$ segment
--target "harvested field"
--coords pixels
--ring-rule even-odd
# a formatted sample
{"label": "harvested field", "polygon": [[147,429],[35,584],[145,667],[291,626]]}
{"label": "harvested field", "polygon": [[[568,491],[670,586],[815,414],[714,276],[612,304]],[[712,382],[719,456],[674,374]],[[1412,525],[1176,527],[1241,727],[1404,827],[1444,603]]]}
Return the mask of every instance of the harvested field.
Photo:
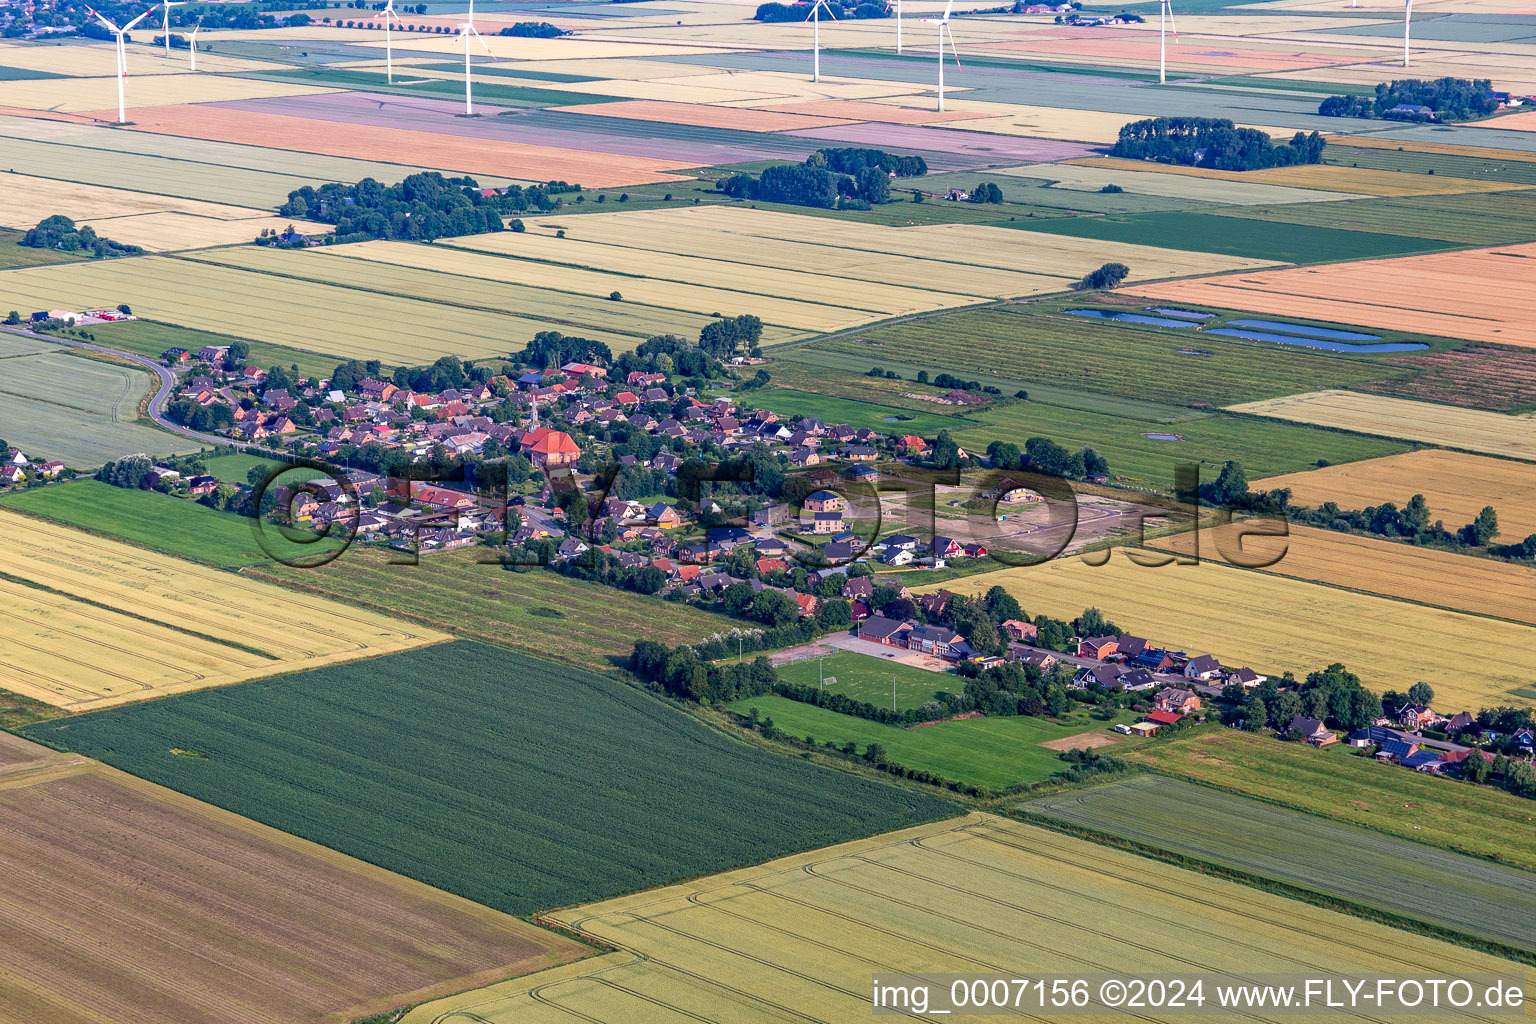
{"label": "harvested field", "polygon": [[[628,892],[952,815],[954,803],[780,755],[733,738],[625,682],[462,640],[447,646],[71,719],[32,735],[103,758],[142,777],[498,910],[519,915]],[[208,760],[175,756],[171,747],[207,752]]]}
{"label": "harvested field", "polygon": [[1527,412],[1536,406],[1536,351],[1473,343],[1464,348],[1435,353],[1411,354],[1402,357],[1398,362],[1415,368],[1420,372],[1391,379],[1359,383],[1356,388],[1374,393],[1501,412]]}
{"label": "harvested field", "polygon": [[1484,505],[1493,505],[1498,513],[1502,540],[1512,542],[1536,532],[1536,468],[1526,463],[1434,449],[1424,450],[1253,481],[1254,490],[1291,489],[1292,503],[1313,508],[1331,500],[1343,509],[1362,509],[1390,501],[1401,507],[1415,494],[1424,494],[1432,519],[1441,519],[1451,528],[1473,520]]}
{"label": "harvested field", "polygon": [[869,121],[891,124],[923,125],[973,120],[978,116],[962,108],[946,111],[940,111],[907,105],[913,101],[909,96],[894,101],[816,100],[766,106],[755,109],[808,116],[817,116],[844,122]]}
{"label": "harvested field", "polygon": [[[1536,928],[1530,923],[1536,908],[1536,877],[1524,871],[1377,832],[1162,776],[1139,777],[1020,804],[1021,810],[1126,839],[1138,844],[1268,879],[1438,927],[1525,950],[1536,950]],[[1406,871],[1447,898],[1429,903],[1404,890],[1400,880]]]}
{"label": "harvested field", "polygon": [[290,227],[314,237],[330,234],[330,226],[267,215],[256,211],[246,211],[253,216],[239,219],[216,219],[179,212],[152,213],[112,218],[94,218],[83,221],[103,236],[142,247],[151,252],[162,252],[251,243],[264,231],[278,233]]}
{"label": "harvested field", "polygon": [[[1199,557],[1221,563],[1236,558],[1249,563],[1276,560],[1262,571],[1347,589],[1536,625],[1536,570],[1520,565],[1375,538],[1291,525],[1287,537],[1256,537],[1242,541],[1242,523],[1200,529]],[[1157,549],[1191,554],[1196,546],[1193,534],[1186,533],[1149,542]],[[1448,519],[1445,525],[1453,531],[1476,514],[1463,521]]]}
{"label": "harvested field", "polygon": [[156,1019],[191,1024],[254,1020],[315,1024],[377,1012],[579,959],[589,950],[575,941],[333,852],[98,764],[0,736],[0,810],[8,825],[0,845],[0,870],[8,880],[0,921],[0,999],[9,1020],[31,1019],[56,1024],[139,1024]]}
{"label": "harvested field", "polygon": [[[1169,866],[1024,824],[975,812],[962,819],[839,846],[671,888],[550,914],[551,919],[624,950],[575,966],[423,1005],[406,1016],[402,1024],[426,1024],[460,1015],[490,1024],[554,1024],[576,1018],[602,1024],[657,1018],[658,1004],[678,1019],[758,1020],[766,1003],[782,1009],[782,1016],[842,1021],[869,1014],[868,976],[879,971],[976,972],[1029,963],[1031,972],[1071,978],[1134,961],[1140,970],[1165,975],[1192,970],[1247,975],[1257,971],[1404,975],[1426,970],[1449,973],[1509,971],[1507,961]],[[1178,1020],[1177,1014],[1142,1011],[1146,1021]]]}
{"label": "harvested field", "polygon": [[1338,429],[1354,431],[1536,462],[1536,419],[1342,391],[1326,390],[1233,406],[1233,411]]}
{"label": "harvested field", "polygon": [[1357,135],[1338,143],[1346,146],[1424,153],[1441,154],[1480,158],[1497,162],[1518,161],[1536,162],[1536,152],[1526,153],[1516,150],[1487,147],[1475,147],[1423,141],[1411,141],[1392,138],[1379,138],[1368,135]]}
{"label": "harvested field", "polygon": [[[549,321],[456,306],[451,318],[434,301],[375,293],[369,297],[367,317],[355,314],[356,290],[169,257],[143,257],[16,270],[0,276],[0,304],[8,309],[109,308],[128,301],[140,316],[185,327],[303,349],[321,344],[330,354],[351,358],[380,359],[391,365],[424,363],[446,354],[475,358],[504,355],[515,344],[553,326]],[[595,330],[587,335],[620,350],[632,348],[643,338]],[[275,307],[287,311],[285,317],[272,316]]]}
{"label": "harvested field", "polygon": [[[1005,569],[952,581],[943,585],[959,594],[980,595],[996,584],[1016,595],[1027,613],[1072,619],[1094,605],[1126,631],[1183,651],[1210,653],[1226,666],[1248,666],[1273,677],[1290,670],[1299,677],[1342,661],[1374,691],[1405,690],[1421,679],[1433,679],[1437,705],[1456,711],[1505,704],[1532,704],[1514,692],[1530,685],[1523,651],[1535,635],[1529,627],[1227,566],[1216,562],[1148,568],[1133,564],[1121,554],[1096,567],[1072,557],[1037,566]],[[1403,644],[1404,636],[1436,637],[1433,644]],[[1475,661],[1463,655],[1468,649],[1480,652]]]}
{"label": "harvested field", "polygon": [[824,128],[796,130],[788,133],[800,137],[822,139],[858,146],[877,146],[972,156],[977,167],[1001,164],[1061,160],[1088,155],[1091,150],[1085,145],[1064,140],[1044,139],[947,128],[941,126],[873,123]]}
{"label": "harvested field", "polygon": [[[97,77],[112,78],[117,71],[112,43],[74,38],[62,43],[5,41],[0,44],[0,65],[50,73],[66,77]],[[134,47],[130,52],[130,74],[135,77],[150,75],[191,75],[185,53],[174,53],[168,62],[159,49]],[[210,32],[200,36],[199,73],[239,72],[258,70],[273,66],[267,62],[202,51],[203,40],[214,35]]]}
{"label": "harvested field", "polygon": [[1203,303],[1238,309],[1525,347],[1536,347],[1536,291],[1528,287],[1532,272],[1528,260],[1536,256],[1536,243],[1506,247],[1366,261],[1317,269],[1292,269],[1163,283],[1129,289],[1132,294],[1176,302]]}
{"label": "harvested field", "polygon": [[509,175],[523,179],[572,181],[591,188],[691,180],[664,171],[689,165],[666,160],[573,151],[544,146],[367,125],[350,125],[289,115],[204,106],[186,105],[137,108],[134,113],[134,130],[223,142],[244,142],[260,137],[271,148],[384,162],[408,153],[421,165],[468,174]]}
{"label": "harvested field", "polygon": [[[168,104],[195,104],[262,97],[310,95],[327,90],[300,84],[206,74],[148,74],[130,56],[126,95],[135,123],[146,109]],[[115,122],[117,118],[115,77],[110,72],[104,77],[17,81],[0,83],[0,106],[54,113],[76,113],[100,122]]]}
{"label": "harvested field", "polygon": [[385,617],[295,593],[0,509],[0,536],[8,553],[0,578],[0,592],[10,613],[0,632],[14,654],[0,670],[0,687],[72,711],[85,711],[175,693],[234,683],[284,671],[367,657],[431,643],[444,638],[433,630],[401,627]]}
{"label": "harvested field", "polygon": [[152,390],[153,380],[143,370],[73,355],[61,347],[43,343],[30,354],[13,354],[8,336],[0,344],[0,436],[32,455],[63,461],[72,468],[91,470],[118,456],[139,451],[160,455],[196,451],[200,443],[155,427],[148,421],[139,421],[139,405]]}
{"label": "harvested field", "polygon": [[701,104],[637,100],[576,105],[554,108],[562,112],[590,114],[628,119],[759,132],[774,132],[792,129],[824,127],[847,123],[852,119],[754,108],[713,106]]}
{"label": "harvested field", "polygon": [[1249,205],[1333,202],[1355,198],[1351,193],[1329,192],[1249,181],[1197,178],[1174,174],[1164,174],[1151,170],[1125,168],[1125,161],[1105,160],[1097,163],[1080,162],[1043,165],[1028,165],[991,172],[1018,176],[1043,178],[1052,181],[1055,188],[1095,193],[1107,185],[1116,185],[1126,192],[1192,200],[1207,203]]}
{"label": "harvested field", "polygon": [[1097,158],[1091,162],[1079,161],[1082,165],[1146,171],[1235,182],[1248,182],[1371,196],[1409,196],[1508,191],[1511,185],[1504,182],[1410,175],[1394,172],[1325,164],[1304,165],[1238,172],[1115,158]]}
{"label": "harvested field", "polygon": [[[1361,53],[1324,53],[1300,51],[1293,46],[1273,47],[1234,42],[1231,38],[1203,39],[1185,34],[1179,45],[1168,47],[1168,67],[1196,71],[1235,73],[1268,73],[1321,68],[1353,63],[1360,59]],[[983,54],[1006,53],[1106,59],[1121,67],[1140,65],[1156,68],[1159,56],[1159,41],[1153,33],[1145,32],[1132,39],[1118,34],[1110,36],[1091,28],[1032,34],[1026,39],[975,44],[970,49]]]}
{"label": "harvested field", "polygon": [[274,565],[246,571],[249,576],[372,609],[407,621],[422,621],[445,630],[592,669],[607,670],[628,657],[635,639],[636,623],[644,622],[647,636],[670,646],[698,641],[731,627],[732,620],[701,610],[546,571],[518,573],[476,560],[483,555],[473,549],[429,555],[414,566],[401,566],[383,551],[354,549],[319,570],[306,570]]}

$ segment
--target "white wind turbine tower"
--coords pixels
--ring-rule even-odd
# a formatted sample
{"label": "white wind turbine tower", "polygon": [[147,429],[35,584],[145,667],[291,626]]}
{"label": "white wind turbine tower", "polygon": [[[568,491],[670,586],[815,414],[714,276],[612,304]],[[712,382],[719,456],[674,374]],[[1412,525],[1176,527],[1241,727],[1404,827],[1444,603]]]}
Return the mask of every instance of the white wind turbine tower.
{"label": "white wind turbine tower", "polygon": [[471,20],[458,26],[459,32],[464,44],[465,96],[465,116],[473,116],[471,74],[471,36],[480,43],[488,55],[493,55],[488,46],[475,28]]}
{"label": "white wind turbine tower", "polygon": [[947,34],[958,70],[961,66],[958,57],[958,52],[949,23],[954,0],[948,0],[943,16],[936,19],[923,19],[938,25],[938,77],[937,110],[944,111],[944,41]]}
{"label": "white wind turbine tower", "polygon": [[805,20],[813,22],[813,82],[819,82],[819,13],[824,7],[835,22],[836,17],[826,0],[814,0],[812,8]]}
{"label": "white wind turbine tower", "polygon": [[885,10],[888,14],[894,8],[896,20],[896,51],[899,56],[902,52],[903,45],[902,26],[902,13],[901,0],[887,0]]}
{"label": "white wind turbine tower", "polygon": [[1410,42],[1411,8],[1412,0],[1405,0],[1404,36],[1403,39],[1403,67],[1408,67],[1410,62]]}
{"label": "white wind turbine tower", "polygon": [[87,7],[88,11],[106,28],[115,34],[115,43],[117,59],[118,124],[126,123],[124,83],[127,74],[124,38],[126,34],[153,11],[153,6],[137,18],[120,28],[95,10]]}
{"label": "white wind turbine tower", "polygon": [[1172,10],[1172,0],[1160,0],[1161,15],[1160,30],[1159,79],[1160,84],[1166,84],[1166,34],[1171,22],[1175,44],[1178,45],[1178,36],[1176,24]]}
{"label": "white wind turbine tower", "polygon": [[[394,0],[388,0],[382,12],[385,24],[387,80],[391,84],[393,80],[391,22],[398,23],[404,29],[403,20],[399,17],[394,8]],[[472,3],[469,17],[472,25]]]}
{"label": "white wind turbine tower", "polygon": [[189,45],[189,70],[195,72],[196,70],[196,37],[201,25],[201,19],[199,19],[190,35],[188,39]]}
{"label": "white wind turbine tower", "polygon": [[161,0],[163,33],[165,56],[169,59],[171,55],[169,13],[171,7],[184,5],[190,0]]}

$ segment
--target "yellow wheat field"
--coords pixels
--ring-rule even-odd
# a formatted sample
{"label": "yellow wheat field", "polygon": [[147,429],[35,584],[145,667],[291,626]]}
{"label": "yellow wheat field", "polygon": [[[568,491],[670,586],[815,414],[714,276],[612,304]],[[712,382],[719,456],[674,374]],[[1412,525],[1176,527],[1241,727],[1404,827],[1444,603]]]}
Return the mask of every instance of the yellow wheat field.
{"label": "yellow wheat field", "polygon": [[1036,566],[1004,569],[949,582],[945,588],[975,596],[998,584],[1017,598],[1027,613],[1071,619],[1096,606],[1122,630],[1191,654],[1210,653],[1228,667],[1248,666],[1271,676],[1290,670],[1300,676],[1339,661],[1358,674],[1373,691],[1405,690],[1420,679],[1433,682],[1438,705],[1457,710],[1531,701],[1510,692],[1531,685],[1527,649],[1536,639],[1531,627],[1204,561],[1197,565],[1138,566],[1119,550],[1099,567],[1073,557]]}
{"label": "yellow wheat field", "polygon": [[1362,509],[1391,501],[1400,508],[1415,494],[1424,494],[1432,520],[1441,520],[1452,530],[1473,520],[1484,506],[1493,506],[1498,513],[1501,541],[1514,543],[1536,532],[1536,466],[1521,462],[1435,449],[1421,450],[1259,480],[1250,485],[1256,490],[1291,489],[1292,503],[1313,508],[1331,500],[1342,509]]}
{"label": "yellow wheat field", "polygon": [[249,208],[52,179],[21,174],[9,174],[0,179],[0,224],[18,228],[31,227],[48,214],[59,213],[80,221],[101,218],[121,218],[144,214],[174,212],[207,219],[234,220],[268,216],[265,212]]}
{"label": "yellow wheat field", "polygon": [[257,215],[238,219],[216,219],[178,212],[153,213],[114,218],[84,220],[99,234],[121,242],[134,244],[153,252],[193,249],[251,242],[266,230],[279,232],[290,226],[312,236],[328,234],[332,229],[326,225],[264,215],[256,211],[248,211]]}
{"label": "yellow wheat field", "polygon": [[[1197,541],[1200,558],[1254,565],[1271,562],[1263,571],[1315,582],[1472,613],[1536,624],[1536,570],[1515,564],[1327,530],[1291,525],[1285,537],[1240,537],[1249,528],[1241,522],[1203,528]],[[1190,555],[1196,550],[1195,534],[1187,533],[1156,541],[1155,547]],[[1452,530],[1462,522],[1446,521]]]}
{"label": "yellow wheat field", "polygon": [[[127,259],[83,262],[9,271],[0,276],[0,307],[22,310],[110,308],[126,302],[147,319],[347,358],[378,359],[389,365],[416,365],[449,354],[473,359],[503,355],[552,325],[549,321],[467,307],[447,307],[426,299],[371,293],[310,281],[296,280],[172,257],[146,256]],[[584,334],[619,351],[633,348],[643,337],[592,330]]]}
{"label": "yellow wheat field", "polygon": [[1336,390],[1326,390],[1231,406],[1233,411],[1396,438],[1536,462],[1536,420],[1491,412]]}
{"label": "yellow wheat field", "polygon": [[1531,187],[1500,181],[1485,181],[1438,176],[1412,175],[1397,172],[1326,164],[1304,165],[1237,172],[1114,158],[1084,158],[1070,163],[1136,170],[1237,182],[1252,182],[1334,192],[1384,197],[1492,192]]}
{"label": "yellow wheat field", "polygon": [[0,542],[6,552],[0,594],[6,613],[0,620],[0,640],[8,654],[0,665],[0,688],[77,712],[401,650],[447,639],[442,633],[414,626],[406,627],[386,617],[0,510]]}
{"label": "yellow wheat field", "polygon": [[[125,93],[130,122],[133,109],[181,103],[198,103],[319,94],[338,90],[289,83],[203,74],[155,74],[152,67],[137,68],[131,55]],[[89,112],[103,120],[116,121],[117,93],[115,77],[27,80],[0,82],[0,105],[34,110],[73,113]]]}
{"label": "yellow wheat field", "polygon": [[[1146,975],[1205,971],[1236,974],[1297,972],[1401,975],[1428,963],[1444,974],[1508,971],[1508,961],[1229,882],[1162,865],[1150,873],[1144,858],[1018,822],[974,812],[966,817],[833,847],[679,885],[548,915],[546,919],[621,951],[418,1006],[403,1018],[403,1024],[545,1024],[704,1020],[733,1024],[767,1021],[857,1021],[871,1015],[871,976],[906,972],[968,974],[1026,970],[1030,976],[1074,977],[1130,962]],[[1078,1017],[1087,1024],[1125,1019],[1107,1014]],[[1144,1021],[1178,1020],[1178,1016],[1142,1011]],[[909,1019],[942,1019],[911,1013]]]}
{"label": "yellow wheat field", "polygon": [[1329,146],[1400,150],[1411,152],[1458,155],[1488,160],[1536,162],[1536,152],[1527,153],[1517,150],[1455,145],[1440,143],[1382,138],[1364,135],[1330,139]]}
{"label": "yellow wheat field", "polygon": [[[0,65],[78,78],[103,77],[110,79],[116,74],[116,58],[111,42],[82,43],[77,39],[65,43],[0,41]],[[130,75],[191,74],[187,50],[173,50],[170,58],[165,58],[163,49],[149,44],[147,36],[140,36],[142,42],[127,46]],[[259,71],[277,66],[269,62],[229,56],[208,50],[207,45],[218,35],[211,31],[199,32],[198,74]]]}

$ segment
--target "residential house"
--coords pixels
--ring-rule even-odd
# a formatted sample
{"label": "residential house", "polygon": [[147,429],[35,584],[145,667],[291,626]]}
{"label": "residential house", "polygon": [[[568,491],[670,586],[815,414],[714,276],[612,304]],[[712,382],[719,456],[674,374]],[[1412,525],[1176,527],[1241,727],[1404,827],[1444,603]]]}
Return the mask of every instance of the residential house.
{"label": "residential house", "polygon": [[1297,715],[1293,718],[1287,728],[1288,735],[1297,735],[1301,739],[1316,746],[1322,747],[1338,742],[1337,734],[1327,728],[1322,721]]}
{"label": "residential house", "polygon": [[843,531],[843,515],[841,511],[815,512],[811,523],[811,533],[816,534],[835,534]]}
{"label": "residential house", "polygon": [[1210,682],[1221,676],[1223,672],[1222,667],[1214,657],[1209,655],[1199,655],[1186,663],[1183,673],[1184,677],[1189,680],[1204,682]]}
{"label": "residential house", "polygon": [[1119,637],[1106,635],[1098,637],[1086,638],[1079,638],[1076,648],[1076,655],[1081,658],[1090,658],[1100,660],[1106,659],[1118,652]]}
{"label": "residential house", "polygon": [[1032,642],[1038,637],[1038,629],[1034,624],[1016,619],[1010,619],[1002,622],[1001,627],[1008,637],[1014,640],[1028,642]]}
{"label": "residential house", "polygon": [[846,510],[846,501],[842,496],[827,490],[819,490],[812,493],[805,498],[803,504],[804,510],[814,513],[827,512],[841,512]]}
{"label": "residential house", "polygon": [[1200,709],[1202,699],[1191,690],[1175,687],[1166,687],[1158,692],[1154,697],[1154,702],[1157,708],[1182,714],[1191,713]]}

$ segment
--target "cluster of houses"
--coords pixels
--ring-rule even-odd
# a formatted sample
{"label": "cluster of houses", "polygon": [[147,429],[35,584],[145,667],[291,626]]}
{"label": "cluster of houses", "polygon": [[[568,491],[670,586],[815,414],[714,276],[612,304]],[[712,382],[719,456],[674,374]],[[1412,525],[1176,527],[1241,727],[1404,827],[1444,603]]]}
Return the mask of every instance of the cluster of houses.
{"label": "cluster of houses", "polygon": [[1098,686],[1115,692],[1134,692],[1150,690],[1174,676],[1200,689],[1208,695],[1218,694],[1227,686],[1235,684],[1252,690],[1268,678],[1247,667],[1227,669],[1212,655],[1189,656],[1184,652],[1155,646],[1144,639],[1127,635],[1107,635],[1078,639],[1075,652],[1077,657],[1094,663],[1083,665],[1074,679],[1081,686]]}
{"label": "cluster of houses", "polygon": [[26,483],[29,479],[47,480],[56,478],[66,471],[65,463],[57,460],[31,460],[17,448],[8,448],[5,453],[4,461],[0,465],[0,484],[9,485]]}

